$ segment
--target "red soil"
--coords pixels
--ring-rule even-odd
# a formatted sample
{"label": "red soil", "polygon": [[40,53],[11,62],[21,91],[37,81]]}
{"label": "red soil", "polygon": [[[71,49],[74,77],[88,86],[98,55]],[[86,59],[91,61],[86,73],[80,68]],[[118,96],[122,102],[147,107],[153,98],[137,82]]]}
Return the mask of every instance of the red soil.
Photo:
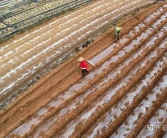
{"label": "red soil", "polygon": [[[122,27],[121,38],[113,44],[113,27],[109,29],[88,46],[66,61],[46,76],[40,80],[28,90],[21,95],[10,104],[2,111],[0,119],[0,137],[48,137],[63,138],[68,131],[73,130],[69,137],[74,138],[78,138],[82,137],[87,138],[95,132],[97,127],[99,129],[94,137],[106,138],[107,137],[113,137],[117,134],[119,134],[118,130],[124,125],[128,125],[128,117],[135,115],[135,109],[143,106],[139,105],[151,94],[154,93],[154,89],[160,89],[158,94],[156,95],[157,99],[153,101],[152,105],[148,107],[145,105],[147,109],[145,113],[140,112],[140,117],[136,119],[134,123],[135,125],[130,131],[126,133],[125,137],[136,137],[141,133],[146,134],[142,130],[147,126],[152,117],[154,117],[166,100],[167,94],[166,88],[159,84],[165,79],[167,66],[166,53],[167,49],[166,40],[167,33],[166,26],[167,20],[165,20],[167,8],[165,1],[164,3],[157,4],[141,10],[137,13],[133,15],[131,14],[127,17],[120,20],[118,25]],[[84,78],[81,77],[81,72],[77,61],[78,57],[82,56],[89,60],[97,56],[110,46],[113,48],[110,53],[96,63],[96,68],[90,65],[90,73]],[[119,104],[138,88],[139,84],[143,84],[144,79],[147,79],[149,75],[151,76],[148,83],[143,86],[139,94],[134,97],[131,104],[126,102],[125,107],[127,108],[121,108],[122,114],[114,114],[105,122],[108,114],[112,113],[114,109],[119,110]],[[163,136],[166,131],[162,131],[162,127],[167,123],[165,118],[159,123],[160,127],[157,132],[153,133],[152,136],[157,137]],[[140,29],[136,33],[134,28],[141,25]],[[31,123],[35,117],[38,119],[31,124]],[[89,111],[93,110],[91,115],[89,117]],[[104,98],[105,96],[109,98],[108,100]],[[103,127],[98,127],[100,123]],[[154,13],[158,13],[153,17]],[[154,58],[150,56],[154,54]],[[51,105],[55,103],[54,107]],[[156,28],[153,27],[157,24]],[[161,18],[162,20],[158,22]]]}

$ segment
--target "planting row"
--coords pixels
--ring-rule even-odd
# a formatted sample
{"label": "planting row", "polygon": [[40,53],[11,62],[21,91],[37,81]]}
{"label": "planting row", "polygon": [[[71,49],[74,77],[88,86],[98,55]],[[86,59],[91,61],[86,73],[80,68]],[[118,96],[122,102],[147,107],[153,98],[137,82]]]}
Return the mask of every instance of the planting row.
{"label": "planting row", "polygon": [[[166,95],[165,87],[166,85],[166,73],[165,75],[167,64],[166,60],[167,42],[166,37],[167,33],[166,6],[163,6],[159,8],[144,20],[133,28],[117,42],[111,45],[106,49],[99,51],[101,53],[89,59],[98,67],[79,82],[77,68],[72,65],[67,68],[69,72],[65,71],[67,75],[59,82],[55,81],[60,77],[52,76],[53,80],[47,85],[44,84],[37,88],[24,98],[10,110],[0,118],[0,120],[3,129],[0,129],[1,136],[16,137],[69,137],[73,138],[80,137],[110,137],[117,135],[118,137],[136,135],[140,132],[136,128],[138,129],[140,120],[132,125],[133,131],[128,131],[124,128],[129,122],[128,115],[134,122],[138,115],[138,111],[146,108],[147,104],[153,101],[157,102],[158,99],[162,99],[160,105],[164,103]],[[149,120],[151,114],[155,109],[149,104],[149,112],[147,120]],[[158,91],[148,94],[150,90]],[[144,109],[142,120],[146,111]],[[72,86],[68,83],[74,82]],[[160,94],[155,98],[156,93]],[[134,115],[130,116],[134,110]],[[147,96],[146,100],[142,100]],[[98,51],[95,46],[95,51]],[[142,102],[140,107],[138,105]]]}

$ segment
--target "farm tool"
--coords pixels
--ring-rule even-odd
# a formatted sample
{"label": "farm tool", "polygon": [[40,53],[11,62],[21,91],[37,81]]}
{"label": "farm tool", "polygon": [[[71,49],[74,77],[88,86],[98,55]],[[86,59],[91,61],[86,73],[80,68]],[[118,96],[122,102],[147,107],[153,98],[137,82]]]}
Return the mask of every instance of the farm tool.
{"label": "farm tool", "polygon": [[91,61],[87,60],[87,62],[91,64],[92,66],[96,67],[95,64],[94,65]]}

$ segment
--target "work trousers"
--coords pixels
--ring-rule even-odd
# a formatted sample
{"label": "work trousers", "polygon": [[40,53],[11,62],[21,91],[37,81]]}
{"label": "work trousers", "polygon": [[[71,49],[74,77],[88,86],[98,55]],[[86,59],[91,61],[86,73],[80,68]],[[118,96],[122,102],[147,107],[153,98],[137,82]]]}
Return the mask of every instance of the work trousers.
{"label": "work trousers", "polygon": [[88,73],[87,69],[82,69],[82,77],[83,77],[88,74]]}
{"label": "work trousers", "polygon": [[115,32],[114,40],[116,37],[118,41],[120,36],[119,37],[120,33],[120,32],[119,30],[116,34]]}

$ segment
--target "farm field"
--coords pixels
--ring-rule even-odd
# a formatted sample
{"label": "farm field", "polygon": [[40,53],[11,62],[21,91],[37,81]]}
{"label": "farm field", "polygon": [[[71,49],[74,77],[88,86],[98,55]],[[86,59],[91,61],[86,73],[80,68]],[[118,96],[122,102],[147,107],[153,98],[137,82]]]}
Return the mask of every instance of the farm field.
{"label": "farm field", "polygon": [[[100,32],[100,30],[110,24],[114,20],[120,16],[125,14],[131,10],[134,10],[135,5],[141,6],[145,4],[149,4],[153,1],[141,0],[134,1],[128,0],[123,1],[119,0],[120,4],[118,1],[102,0],[104,1],[98,1],[76,11],[58,18],[36,28],[19,35],[15,38],[0,45],[0,68],[1,66],[0,75],[0,100],[3,105],[4,99],[14,97],[13,94],[19,93],[23,91],[34,82],[34,78],[39,79],[39,74],[45,72],[46,69],[51,68],[53,63],[58,64],[78,46],[85,44],[88,40],[92,41],[92,37]],[[83,15],[83,11],[85,11]]]}
{"label": "farm field", "polygon": [[[27,138],[95,138],[121,138],[125,137],[130,138],[140,138],[147,137],[159,138],[167,136],[167,36],[167,2],[160,2],[153,5],[153,1],[143,0],[131,0],[117,1],[104,0],[100,1],[96,1],[87,6],[63,16],[59,17],[28,32],[25,32],[21,37],[16,36],[14,40],[4,43],[0,47],[1,61],[0,81],[1,103],[5,102],[6,99],[10,99],[15,93],[29,82],[34,76],[39,74],[41,70],[45,70],[54,62],[60,62],[65,54],[74,49],[79,45],[82,45],[89,40],[93,39],[93,42],[58,66],[47,75],[43,77],[26,91],[21,94],[1,110],[0,117],[0,137],[15,138],[23,137]],[[114,28],[112,27],[105,32],[101,34],[101,30],[115,20],[118,21],[118,25],[123,28],[120,39],[113,43],[113,36]],[[83,78],[77,60],[81,56],[94,63],[96,67],[89,65],[89,74]],[[136,5],[140,6],[147,5],[147,8],[143,8],[137,12],[129,14],[127,17],[117,20],[117,16],[121,16],[128,13],[130,9],[135,11]],[[91,37],[99,32],[100,36]]]}
{"label": "farm field", "polygon": [[93,0],[77,0],[79,1],[73,0],[40,0],[37,2],[33,2],[33,0],[1,0],[0,3],[0,39],[4,39],[5,41],[8,37],[9,38],[19,32],[21,32],[27,28],[30,28],[31,26],[35,26],[41,22],[45,20],[45,21],[52,18],[60,15],[71,10],[75,9],[79,7],[87,4],[91,2]]}

